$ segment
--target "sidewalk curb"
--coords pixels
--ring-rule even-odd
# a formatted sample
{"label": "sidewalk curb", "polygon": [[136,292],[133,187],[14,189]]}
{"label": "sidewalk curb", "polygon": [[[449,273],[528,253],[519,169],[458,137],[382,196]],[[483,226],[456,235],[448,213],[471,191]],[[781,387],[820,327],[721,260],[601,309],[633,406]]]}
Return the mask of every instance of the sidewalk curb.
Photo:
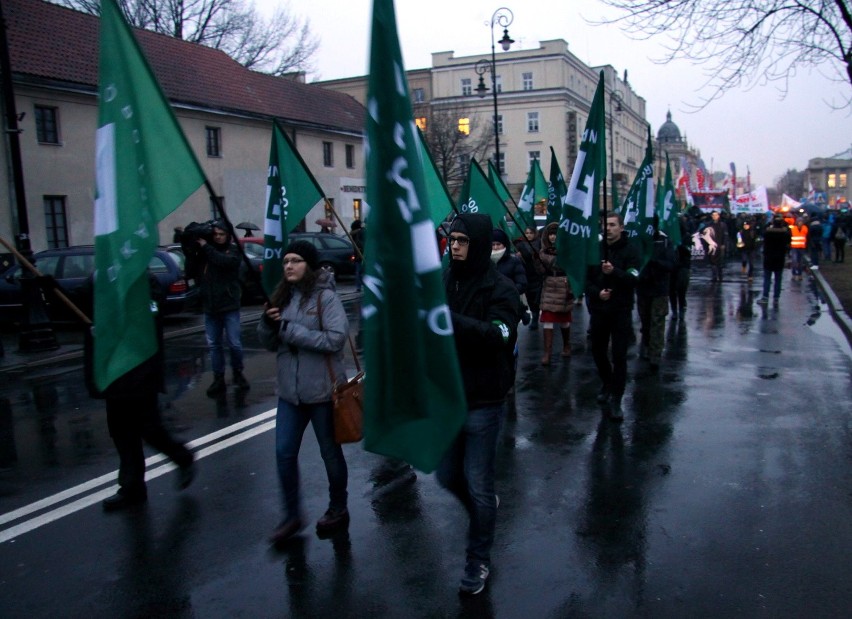
{"label": "sidewalk curb", "polygon": [[846,337],[851,347],[852,345],[852,320],[840,303],[839,299],[827,281],[818,269],[814,270],[809,266],[808,268],[809,272],[814,278],[821,291],[825,297],[831,314]]}

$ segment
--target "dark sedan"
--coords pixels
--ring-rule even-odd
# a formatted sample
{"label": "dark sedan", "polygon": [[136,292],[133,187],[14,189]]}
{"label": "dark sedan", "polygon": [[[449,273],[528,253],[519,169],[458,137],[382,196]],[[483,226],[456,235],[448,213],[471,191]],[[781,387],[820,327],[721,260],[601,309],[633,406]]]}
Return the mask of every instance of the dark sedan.
{"label": "dark sedan", "polygon": [[[46,250],[35,254],[32,261],[41,274],[54,277],[68,298],[85,314],[91,318],[93,307],[91,277],[95,267],[94,246],[76,246],[67,248]],[[166,298],[162,309],[163,315],[179,313],[190,307],[198,295],[198,288],[194,281],[186,279],[180,258],[169,253],[163,248],[158,248],[150,260],[149,269],[159,282]],[[0,279],[0,322],[16,322],[22,320],[23,314],[20,280],[22,267],[14,265]],[[47,291],[44,296],[48,317],[55,322],[77,321],[76,318],[64,303]]]}

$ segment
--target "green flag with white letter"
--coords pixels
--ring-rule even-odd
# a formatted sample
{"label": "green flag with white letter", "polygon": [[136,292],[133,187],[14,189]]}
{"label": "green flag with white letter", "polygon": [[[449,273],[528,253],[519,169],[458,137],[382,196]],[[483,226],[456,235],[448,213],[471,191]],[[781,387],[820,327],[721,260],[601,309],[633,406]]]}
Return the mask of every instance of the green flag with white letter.
{"label": "green flag with white letter", "polygon": [[664,182],[662,187],[661,200],[658,206],[658,212],[660,224],[660,228],[668,237],[672,244],[676,247],[681,244],[681,236],[679,215],[675,198],[675,191],[672,172],[668,153],[666,153],[666,168]]}
{"label": "green flag with white letter", "polygon": [[551,155],[550,174],[548,184],[548,194],[546,224],[554,222],[559,222],[562,215],[562,208],[565,202],[567,194],[567,188],[553,147],[551,147]]}
{"label": "green flag with white letter", "polygon": [[436,229],[440,227],[450,213],[454,211],[452,200],[435,164],[422,133],[418,127],[417,131],[418,145],[423,166],[426,193],[432,221]]}
{"label": "green flag with white letter", "polygon": [[[493,161],[489,159],[488,164],[488,180],[496,192],[505,208],[508,208],[506,204],[509,200],[514,206],[517,212],[517,206],[508,189],[494,166]],[[502,220],[501,226],[507,233],[510,239],[514,239],[522,235],[523,231],[519,230],[513,218],[507,219],[505,215],[506,210],[501,216]]]}
{"label": "green flag with white letter", "polygon": [[604,76],[601,70],[599,79],[579,148],[564,204],[557,233],[557,263],[567,274],[574,296],[578,298],[583,294],[588,266],[598,264],[600,260],[600,247],[599,238],[600,226],[599,187],[606,173],[605,115],[604,110]]}
{"label": "green flag with white letter", "polygon": [[653,219],[655,212],[655,186],[653,172],[653,152],[649,125],[645,157],[625,198],[622,208],[625,230],[631,243],[635,244],[640,249],[641,257],[641,268],[649,261],[653,249],[653,242],[654,230]]}
{"label": "green flag with white letter", "polygon": [[506,210],[505,205],[495,188],[487,178],[479,164],[475,159],[471,159],[468,174],[460,194],[459,204],[458,208],[461,213],[474,213],[487,214],[491,219],[493,227],[498,227],[509,234],[505,219]]}
{"label": "green flag with white letter", "polygon": [[526,183],[522,190],[518,206],[518,213],[520,216],[519,224],[536,230],[536,226],[534,218],[535,214],[535,206],[542,200],[547,201],[548,197],[548,185],[540,166],[538,159],[533,159],[530,166]]}
{"label": "green flag with white letter", "polygon": [[443,288],[441,264],[423,176],[423,168],[398,39],[393,0],[374,0],[367,105],[367,179],[368,227],[362,317],[366,369],[365,396],[365,449],[404,460],[426,473],[435,469],[466,419],[466,404],[457,357],[450,313]]}
{"label": "green flag with white letter", "polygon": [[96,190],[94,216],[96,271],[94,285],[94,342],[93,369],[96,386],[102,391],[115,380],[156,353],[157,341],[151,304],[148,265],[159,242],[158,223],[179,206],[205,182],[203,172],[134,37],[113,0],[101,2],[99,78],[99,114],[96,138]]}
{"label": "green flag with white letter", "polygon": [[269,160],[264,221],[264,255],[262,275],[262,283],[267,295],[271,295],[279,283],[283,275],[283,251],[286,247],[288,234],[325,195],[306,165],[289,137],[277,123],[273,123],[273,129]]}

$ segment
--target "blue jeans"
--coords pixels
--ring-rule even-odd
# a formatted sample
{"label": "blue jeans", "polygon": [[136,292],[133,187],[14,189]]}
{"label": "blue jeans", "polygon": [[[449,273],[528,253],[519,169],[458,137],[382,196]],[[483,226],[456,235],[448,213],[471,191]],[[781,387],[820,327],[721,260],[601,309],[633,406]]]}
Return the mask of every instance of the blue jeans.
{"label": "blue jeans", "polygon": [[454,494],[467,510],[470,520],[467,537],[466,560],[490,563],[490,552],[493,545],[497,511],[494,481],[497,440],[505,409],[502,404],[468,410],[465,424],[437,467],[436,476],[439,484]]}
{"label": "blue jeans", "polygon": [[794,248],[790,250],[791,262],[791,268],[793,276],[798,276],[802,275],[802,267],[805,253],[805,249],[798,248]]}
{"label": "blue jeans", "polygon": [[768,299],[772,275],[774,274],[775,278],[774,285],[774,298],[777,299],[780,297],[781,287],[781,280],[783,272],[783,268],[774,271],[764,268],[763,275],[763,297]]}
{"label": "blue jeans", "polygon": [[225,363],[223,341],[223,332],[225,342],[230,350],[231,368],[235,371],[243,371],[243,353],[240,334],[240,314],[238,309],[230,312],[211,314],[205,314],[205,328],[207,342],[210,354],[212,369],[215,374],[225,374]]}
{"label": "blue jeans", "polygon": [[348,471],[341,446],[335,442],[334,438],[332,405],[331,401],[312,404],[304,404],[294,405],[279,398],[276,419],[276,460],[286,519],[300,518],[300,490],[298,458],[303,436],[308,423],[312,424],[325,466],[329,485],[329,509],[342,509],[347,507],[348,492],[347,494]]}

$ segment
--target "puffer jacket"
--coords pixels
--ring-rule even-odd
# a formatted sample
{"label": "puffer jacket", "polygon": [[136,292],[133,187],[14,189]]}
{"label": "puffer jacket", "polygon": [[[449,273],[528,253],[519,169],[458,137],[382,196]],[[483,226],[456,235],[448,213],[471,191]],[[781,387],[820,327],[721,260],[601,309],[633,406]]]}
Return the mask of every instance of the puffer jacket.
{"label": "puffer jacket", "polygon": [[[281,309],[281,322],[272,322],[265,315],[256,328],[262,346],[277,353],[277,374],[278,394],[280,398],[294,405],[302,403],[312,404],[331,400],[333,386],[326,359],[330,359],[337,383],[346,382],[346,376],[343,360],[348,331],[348,320],[342,303],[335,291],[333,278],[330,274],[323,272],[318,275],[317,283],[305,299],[301,291],[296,290],[288,305]],[[322,330],[318,312],[318,300],[321,294]]]}
{"label": "puffer jacket", "polygon": [[556,263],[556,248],[549,242],[548,231],[559,226],[555,223],[551,223],[546,228],[541,237],[541,247],[540,258],[545,270],[541,296],[540,306],[542,310],[561,313],[572,312],[574,299],[566,273]]}

